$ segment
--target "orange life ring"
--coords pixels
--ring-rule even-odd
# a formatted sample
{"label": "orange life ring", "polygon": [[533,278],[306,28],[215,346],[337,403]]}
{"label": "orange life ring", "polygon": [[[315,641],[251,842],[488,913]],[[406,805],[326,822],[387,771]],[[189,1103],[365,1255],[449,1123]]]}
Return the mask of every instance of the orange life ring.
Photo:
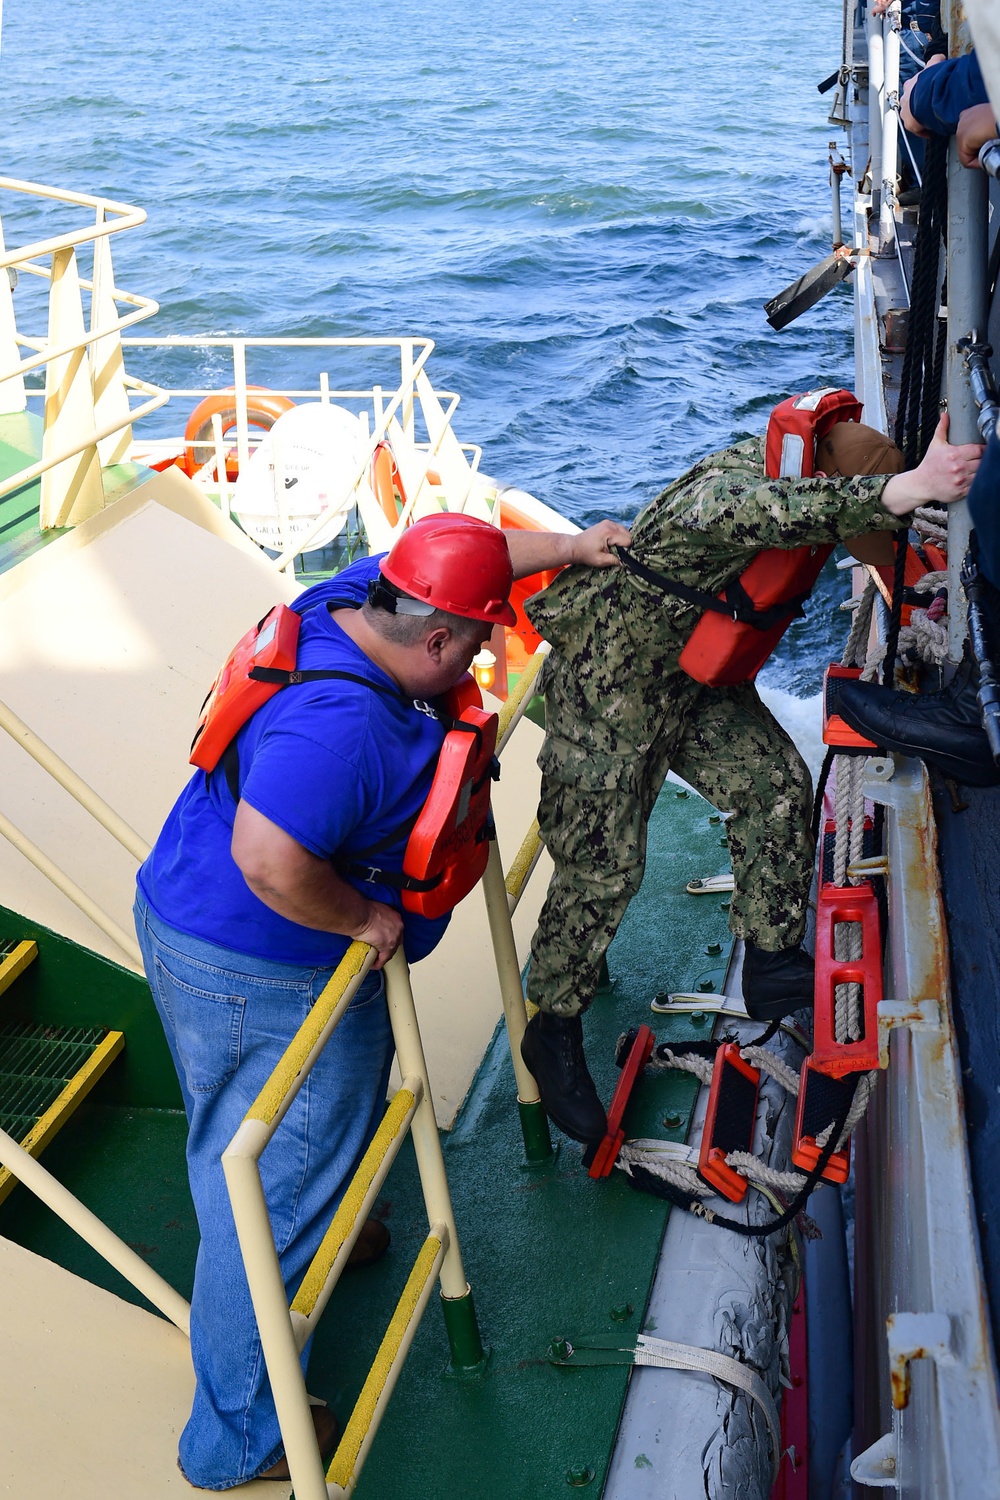
{"label": "orange life ring", "polygon": [[[206,397],[195,407],[186,425],[184,435],[185,448],[180,463],[188,475],[193,476],[214,454],[213,416],[219,414],[223,434],[237,425],[236,388],[230,387],[219,393]],[[258,386],[247,386],[247,420],[250,425],[269,430],[280,415],[292,409],[295,403],[287,397]],[[227,478],[232,480],[238,477],[238,464],[227,455]]]}
{"label": "orange life ring", "polygon": [[404,509],[406,504],[406,497],[402,481],[391,448],[387,442],[380,442],[373,453],[370,469],[370,482],[372,490],[386,518],[393,527],[397,525],[400,513],[396,498],[397,491]]}

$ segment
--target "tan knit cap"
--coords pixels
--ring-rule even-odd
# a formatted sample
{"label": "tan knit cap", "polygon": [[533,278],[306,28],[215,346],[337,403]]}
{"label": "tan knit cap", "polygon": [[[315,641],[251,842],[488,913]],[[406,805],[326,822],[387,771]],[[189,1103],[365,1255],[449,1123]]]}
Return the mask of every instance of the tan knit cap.
{"label": "tan knit cap", "polygon": [[818,442],[816,452],[816,468],[831,476],[850,477],[858,475],[897,474],[905,468],[903,455],[893,442],[884,434],[865,424],[843,421],[835,424],[828,434]]}

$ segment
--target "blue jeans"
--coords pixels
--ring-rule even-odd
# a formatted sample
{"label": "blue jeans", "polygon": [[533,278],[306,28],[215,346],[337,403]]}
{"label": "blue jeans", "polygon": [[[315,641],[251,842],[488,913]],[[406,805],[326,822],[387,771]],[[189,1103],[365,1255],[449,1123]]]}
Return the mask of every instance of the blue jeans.
{"label": "blue jeans", "polygon": [[[191,1311],[191,1350],[197,1380],[193,1408],[179,1443],[180,1468],[191,1484],[211,1490],[226,1490],[256,1477],[280,1458],[283,1448],[220,1160],[247,1110],[330,977],[330,971],[267,962],[187,936],[159,921],[139,894],[134,912],[146,972],[179,1078],[188,1120],[187,1165],[200,1234]],[[261,1158],[261,1172],[286,1290],[290,1302],[350,1179],[382,1118],[393,1047],[381,973],[368,975]]]}

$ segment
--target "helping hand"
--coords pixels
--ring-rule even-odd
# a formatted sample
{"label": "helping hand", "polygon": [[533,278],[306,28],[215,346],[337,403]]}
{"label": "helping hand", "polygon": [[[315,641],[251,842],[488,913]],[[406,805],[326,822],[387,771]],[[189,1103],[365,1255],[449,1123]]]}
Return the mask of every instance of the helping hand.
{"label": "helping hand", "polygon": [[363,928],[349,935],[357,941],[366,943],[377,950],[377,957],[372,966],[373,970],[381,969],[391,958],[400,945],[403,935],[403,920],[395,909],[377,901],[370,901],[368,911],[368,919]]}
{"label": "helping hand", "polygon": [[572,538],[571,551],[571,561],[576,564],[597,567],[622,566],[611,549],[617,546],[631,546],[631,535],[628,529],[617,521],[606,519],[577,534]]}
{"label": "helping hand", "polygon": [[945,505],[964,498],[972,484],[984,450],[980,443],[953,445],[948,442],[949,417],[946,411],[941,417],[925,456],[913,475],[926,489],[928,499]]}
{"label": "helping hand", "polygon": [[956,141],[959,159],[965,167],[981,169],[978,154],[981,146],[998,135],[996,116],[992,104],[984,103],[965,109],[959,116],[956,134]]}
{"label": "helping hand", "polygon": [[969,491],[984,450],[982,445],[974,443],[953,446],[948,442],[949,416],[943,413],[925,456],[917,468],[891,476],[882,493],[882,505],[894,516],[903,518],[919,506],[929,503],[949,504],[964,498]]}
{"label": "helping hand", "polygon": [[906,81],[900,97],[900,116],[903,126],[912,135],[927,138],[932,133],[924,127],[911,112],[909,101],[911,93],[918,74]]}

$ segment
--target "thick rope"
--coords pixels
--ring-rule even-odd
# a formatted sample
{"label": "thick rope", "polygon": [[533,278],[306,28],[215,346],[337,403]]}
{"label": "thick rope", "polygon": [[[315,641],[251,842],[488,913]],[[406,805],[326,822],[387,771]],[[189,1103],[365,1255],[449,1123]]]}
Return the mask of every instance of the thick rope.
{"label": "thick rope", "polygon": [[863,666],[866,662],[867,645],[870,633],[875,594],[875,581],[869,577],[855,613],[840,664],[847,667]]}
{"label": "thick rope", "polygon": [[803,1188],[807,1180],[806,1175],[792,1171],[781,1171],[771,1167],[749,1153],[734,1151],[725,1156],[727,1165],[745,1177],[756,1186],[765,1186],[781,1192],[796,1193]]}
{"label": "thick rope", "polygon": [[[879,1069],[867,1072],[859,1077],[854,1098],[839,1137],[837,1149],[841,1150],[865,1113],[879,1077]],[[829,1139],[833,1126],[833,1122],[816,1136],[816,1144],[822,1149]]]}
{"label": "thick rope", "polygon": [[679,1070],[693,1074],[705,1086],[711,1086],[714,1068],[714,1063],[708,1059],[691,1053],[675,1053],[664,1044],[653,1053],[649,1065],[654,1068]]}
{"label": "thick rope", "polygon": [[779,1057],[756,1044],[740,1048],[740,1054],[743,1059],[776,1081],[788,1093],[794,1097],[798,1096],[800,1084],[799,1074]]}

